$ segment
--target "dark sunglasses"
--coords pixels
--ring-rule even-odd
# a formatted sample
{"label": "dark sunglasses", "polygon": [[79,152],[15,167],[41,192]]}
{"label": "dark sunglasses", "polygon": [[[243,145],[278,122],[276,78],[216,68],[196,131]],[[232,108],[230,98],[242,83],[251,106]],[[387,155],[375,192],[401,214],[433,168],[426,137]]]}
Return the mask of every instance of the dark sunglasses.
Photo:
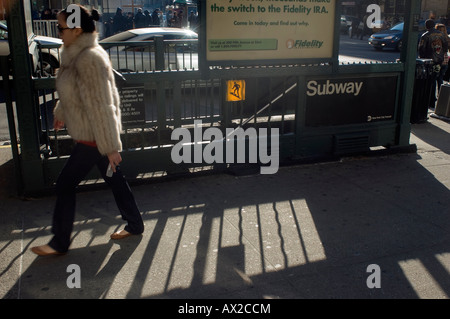
{"label": "dark sunglasses", "polygon": [[63,33],[64,30],[69,29],[71,28],[67,27],[64,27],[64,28],[59,25],[57,25],[57,30],[58,28],[59,33]]}

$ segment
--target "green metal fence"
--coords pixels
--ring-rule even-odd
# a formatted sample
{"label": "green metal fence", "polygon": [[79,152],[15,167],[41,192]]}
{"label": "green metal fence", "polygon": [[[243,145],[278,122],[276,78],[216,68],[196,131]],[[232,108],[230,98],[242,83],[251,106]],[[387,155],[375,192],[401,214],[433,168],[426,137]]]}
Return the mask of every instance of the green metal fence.
{"label": "green metal fence", "polygon": [[[392,149],[410,148],[409,140],[410,126],[409,122],[415,63],[415,43],[418,38],[414,28],[415,14],[419,9],[418,1],[411,1],[408,5],[410,15],[406,17],[404,46],[400,61],[395,63],[354,64],[348,65],[328,63],[240,67],[211,67],[206,78],[198,69],[197,44],[194,40],[179,41],[158,39],[145,43],[101,43],[109,53],[116,69],[121,69],[127,81],[121,89],[123,111],[123,167],[129,179],[143,179],[151,177],[203,171],[222,172],[233,169],[241,163],[235,158],[230,162],[225,160],[228,150],[224,147],[224,160],[216,163],[194,160],[189,163],[175,163],[171,155],[172,149],[179,140],[172,140],[171,135],[176,128],[184,128],[193,133],[196,128],[193,121],[202,121],[202,131],[212,127],[220,129],[224,137],[230,128],[277,129],[279,141],[279,160],[281,164],[369,152],[375,148]],[[53,76],[32,76],[29,68],[21,69],[20,59],[16,58],[13,63],[15,82],[27,73],[31,86],[22,88],[24,96],[17,101],[20,146],[19,163],[24,193],[33,193],[51,188],[74,143],[64,130],[57,132],[52,128],[52,110],[58,97]],[[360,86],[373,83],[389,83],[388,90],[391,94],[387,108],[381,113],[358,118],[356,113],[365,105],[351,105],[349,114],[341,117],[334,123],[327,120],[327,115],[332,116],[334,110],[327,105],[326,94],[320,96],[319,92],[356,89]],[[226,101],[228,80],[246,80],[246,100],[237,102]],[[97,182],[100,175],[94,169],[84,183]],[[23,24],[19,24],[11,36],[18,42],[21,37],[18,33]],[[38,47],[40,54],[56,47]],[[361,101],[366,102],[377,98],[376,94]],[[247,153],[251,142],[244,137]],[[317,114],[318,106],[323,107],[324,113]],[[209,141],[202,141],[201,148],[207,147]],[[248,157],[244,162],[258,166],[262,163],[249,163]],[[193,149],[198,146],[193,143],[189,146]]]}
{"label": "green metal fence", "polygon": [[[226,170],[230,165],[212,165],[205,163],[187,163],[175,166],[171,158],[171,148],[179,141],[171,139],[171,132],[179,126],[193,130],[194,120],[201,120],[204,128],[213,127],[219,128],[224,132],[229,127],[279,128],[280,137],[280,161],[312,160],[324,157],[348,155],[368,151],[374,146],[394,147],[399,145],[398,136],[400,114],[399,89],[394,97],[394,110],[393,117],[383,122],[361,123],[349,125],[339,125],[308,127],[305,116],[305,84],[308,78],[327,77],[334,75],[360,76],[367,73],[380,76],[389,75],[395,79],[395,85],[399,88],[405,67],[403,63],[360,65],[340,65],[337,73],[332,71],[331,65],[290,66],[273,68],[269,67],[261,67],[212,70],[210,79],[203,79],[198,71],[169,71],[138,73],[124,73],[128,84],[121,90],[137,90],[143,97],[140,118],[129,121],[124,121],[122,138],[124,147],[124,166],[129,178],[139,178],[153,173],[170,174],[195,171],[202,167],[209,170]],[[65,131],[55,132],[51,126],[52,111],[57,95],[54,91],[54,79],[36,79],[34,81],[39,108],[40,120],[39,119],[41,152],[44,156],[42,161],[46,188],[53,184],[66,158],[70,153],[73,142]],[[247,100],[238,102],[226,102],[224,95],[226,94],[225,81],[239,78],[246,80]],[[93,174],[88,178],[95,179],[99,175]]]}

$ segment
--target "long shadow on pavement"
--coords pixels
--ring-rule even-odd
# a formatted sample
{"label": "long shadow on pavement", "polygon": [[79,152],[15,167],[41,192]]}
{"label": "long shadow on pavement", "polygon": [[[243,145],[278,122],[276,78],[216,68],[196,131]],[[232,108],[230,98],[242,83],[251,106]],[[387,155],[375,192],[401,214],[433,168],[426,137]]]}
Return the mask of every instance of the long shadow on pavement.
{"label": "long shadow on pavement", "polygon": [[[5,298],[391,298],[448,298],[450,294],[450,275],[448,270],[450,229],[450,190],[418,162],[419,156],[412,154],[384,157],[351,159],[336,163],[284,167],[275,175],[259,175],[243,177],[220,175],[197,177],[133,187],[147,226],[143,236],[128,238],[120,242],[108,241],[109,233],[121,227],[110,190],[82,193],[77,197],[79,203],[72,250],[63,257],[40,258],[26,251],[30,246],[48,240],[53,198],[41,199],[34,211],[23,214],[23,232],[15,230],[1,236],[1,242],[13,247],[12,240],[22,240],[22,272],[10,286]],[[68,289],[66,267],[75,263],[81,267],[81,289]],[[380,267],[381,288],[367,288],[368,266],[374,264]],[[12,264],[18,263],[17,254],[6,255],[6,248],[0,251]],[[24,202],[25,208],[34,204]]]}

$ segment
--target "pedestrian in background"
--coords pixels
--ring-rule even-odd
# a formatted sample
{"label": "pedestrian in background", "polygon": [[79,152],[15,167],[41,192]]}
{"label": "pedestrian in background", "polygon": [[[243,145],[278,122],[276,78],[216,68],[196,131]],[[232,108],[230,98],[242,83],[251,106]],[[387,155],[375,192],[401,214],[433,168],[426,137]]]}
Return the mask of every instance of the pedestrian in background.
{"label": "pedestrian in background", "polygon": [[386,30],[390,28],[391,27],[390,23],[387,18],[386,16],[383,21],[381,29],[384,30]]}
{"label": "pedestrian in background", "polygon": [[198,15],[192,11],[191,11],[189,16],[188,19],[190,31],[191,30],[195,32],[198,32],[197,27],[198,29]]}
{"label": "pedestrian in background", "polygon": [[361,20],[359,18],[355,17],[353,18],[352,19],[351,30],[350,34],[350,38],[353,38],[354,35],[357,39]]}
{"label": "pedestrian in background", "polygon": [[368,26],[367,25],[368,15],[366,14],[363,18],[362,23],[362,27],[361,25],[362,30],[361,31],[360,40],[364,40],[363,39],[366,34],[369,34],[369,30],[370,30]]}
{"label": "pedestrian in background", "polygon": [[173,18],[173,14],[172,10],[168,10],[168,12],[166,14],[167,27],[172,27]]}
{"label": "pedestrian in background", "polygon": [[130,30],[134,28],[134,16],[132,12],[128,12],[126,16],[126,25],[125,30]]}
{"label": "pedestrian in background", "polygon": [[122,10],[120,7],[116,9],[116,14],[114,15],[113,22],[113,33],[115,34],[126,30],[126,19],[123,15]]}
{"label": "pedestrian in background", "polygon": [[170,20],[170,26],[173,27],[177,27],[177,24],[178,16],[176,11],[174,11],[172,15],[172,18]]}
{"label": "pedestrian in background", "polygon": [[104,38],[106,38],[113,35],[113,18],[111,17],[110,16],[109,20],[105,21],[104,24]]}
{"label": "pedestrian in background", "polygon": [[46,8],[41,14],[41,19],[44,20],[53,20],[55,18],[52,14],[51,10],[48,8]]}
{"label": "pedestrian in background", "polygon": [[[30,248],[35,253],[42,256],[65,254],[68,250],[75,216],[76,188],[94,166],[98,168],[104,180],[111,188],[120,213],[127,224],[125,228],[111,235],[111,239],[121,239],[134,234],[141,234],[144,229],[143,221],[131,190],[120,169],[122,144],[120,138],[121,125],[120,98],[115,82],[113,70],[107,53],[99,44],[94,21],[99,21],[99,13],[94,9],[91,13],[80,5],[80,27],[68,28],[67,19],[70,13],[65,9],[58,14],[58,27],[63,43],[63,49],[61,55],[61,66],[57,74],[56,83],[59,99],[54,111],[54,127],[57,131],[65,125],[69,133],[76,143],[70,157],[61,171],[56,183],[56,200],[53,217],[52,229],[53,237],[49,244]],[[112,175],[107,173],[110,165]]]}
{"label": "pedestrian in background", "polygon": [[141,8],[139,8],[134,18],[134,19],[135,28],[142,28],[146,27],[146,18]]}
{"label": "pedestrian in background", "polygon": [[182,28],[183,20],[183,11],[174,11],[173,13],[172,24],[171,22],[172,27],[181,28]]}
{"label": "pedestrian in background", "polygon": [[[448,65],[449,59],[448,50],[446,50],[444,55],[444,59],[441,65],[441,68],[437,78],[437,86],[438,94],[439,94],[441,86],[442,85],[444,81],[444,77],[448,69]],[[444,34],[445,38],[447,38],[447,42],[450,48],[450,38],[447,32],[446,26],[444,24],[438,23],[440,24],[436,24],[435,28]]]}
{"label": "pedestrian in background", "polygon": [[152,18],[152,22],[153,26],[158,27],[159,27],[161,23],[160,22],[159,12],[160,12],[158,8],[154,10],[151,16]]}
{"label": "pedestrian in background", "polygon": [[433,19],[428,19],[425,23],[427,31],[421,36],[418,49],[419,53],[419,58],[426,59],[431,59],[433,64],[430,79],[431,87],[431,91],[429,103],[428,107],[434,109],[436,102],[436,82],[441,69],[445,54],[448,50],[448,38],[445,38],[443,33],[435,29],[435,23]]}
{"label": "pedestrian in background", "polygon": [[149,11],[147,10],[144,11],[145,23],[145,27],[149,27],[153,24],[152,22],[152,18]]}

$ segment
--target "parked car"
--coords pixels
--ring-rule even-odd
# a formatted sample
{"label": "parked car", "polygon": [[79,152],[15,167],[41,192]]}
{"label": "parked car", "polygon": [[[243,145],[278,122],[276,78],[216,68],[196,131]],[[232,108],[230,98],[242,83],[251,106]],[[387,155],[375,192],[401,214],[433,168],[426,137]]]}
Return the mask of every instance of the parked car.
{"label": "parked car", "polygon": [[192,69],[198,68],[198,35],[194,31],[178,28],[166,28],[152,27],[150,28],[141,28],[125,31],[104,39],[99,42],[108,52],[114,68],[122,72],[137,71],[150,71],[154,70],[156,66],[155,55],[155,46],[153,41],[156,36],[162,36],[165,42],[164,49],[164,69]]}
{"label": "parked car", "polygon": [[8,56],[10,53],[8,39],[8,34],[6,25],[5,25],[2,23],[0,23],[0,56]]}
{"label": "parked car", "polygon": [[[60,67],[59,58],[59,48],[62,44],[62,40],[58,38],[49,37],[45,36],[35,36],[34,41],[39,45],[46,46],[47,45],[52,47],[47,49],[42,49],[42,51],[32,55],[33,57],[37,57],[37,61],[34,61],[35,69],[34,71],[35,75],[47,76],[50,75],[55,75],[56,70]],[[6,25],[0,22],[0,56],[8,56],[10,53],[8,38],[8,30]]]}
{"label": "parked car", "polygon": [[371,45],[377,50],[382,50],[385,48],[390,48],[399,51],[401,50],[403,42],[403,36],[404,22],[397,24],[389,29],[385,30],[372,34],[368,41],[370,45]]}
{"label": "parked car", "polygon": [[[40,50],[38,47],[39,53],[39,62],[37,67],[37,71],[43,76],[47,76],[49,75],[53,76],[56,74],[56,70],[60,68],[60,48],[63,44],[61,39],[45,36],[35,36],[34,41],[39,44],[43,46]],[[46,45],[50,48],[45,48]]]}

